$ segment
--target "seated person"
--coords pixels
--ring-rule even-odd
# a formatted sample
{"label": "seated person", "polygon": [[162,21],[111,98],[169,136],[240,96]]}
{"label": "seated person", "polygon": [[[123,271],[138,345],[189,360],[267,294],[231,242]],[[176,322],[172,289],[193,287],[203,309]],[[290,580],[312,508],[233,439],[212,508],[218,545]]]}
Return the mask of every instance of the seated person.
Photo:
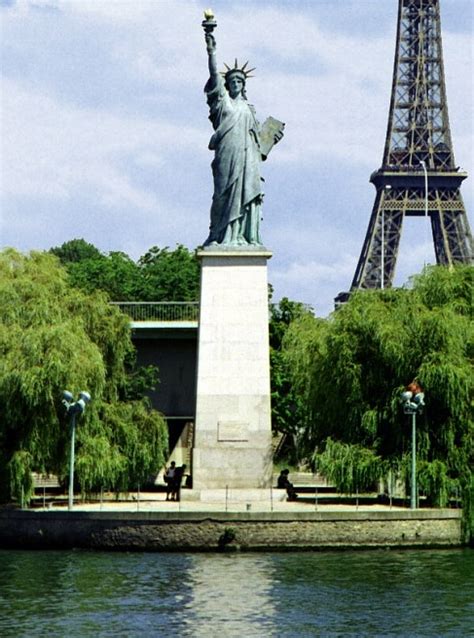
{"label": "seated person", "polygon": [[282,489],[286,489],[287,495],[289,501],[293,501],[297,499],[297,494],[292,483],[290,482],[288,477],[289,475],[289,469],[285,469],[281,471],[277,481],[277,488]]}

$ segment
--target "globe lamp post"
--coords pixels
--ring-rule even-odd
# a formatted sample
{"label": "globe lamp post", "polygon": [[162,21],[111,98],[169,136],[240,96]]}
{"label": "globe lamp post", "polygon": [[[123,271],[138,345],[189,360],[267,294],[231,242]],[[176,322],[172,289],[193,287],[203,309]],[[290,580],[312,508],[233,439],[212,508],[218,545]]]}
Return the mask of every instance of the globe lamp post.
{"label": "globe lamp post", "polygon": [[70,446],[70,467],[69,482],[68,505],[68,509],[72,510],[73,506],[74,488],[74,473],[75,451],[75,429],[77,417],[83,413],[88,402],[90,402],[91,398],[90,394],[85,391],[79,392],[79,398],[74,402],[72,393],[68,391],[63,391],[63,404],[66,408],[66,413],[70,418],[70,431],[71,435]]}
{"label": "globe lamp post", "polygon": [[411,490],[410,509],[416,509],[417,505],[417,490],[416,467],[416,417],[418,413],[421,413],[424,405],[424,394],[420,385],[416,382],[412,382],[402,394],[402,400],[404,413],[411,415],[412,419],[411,446]]}

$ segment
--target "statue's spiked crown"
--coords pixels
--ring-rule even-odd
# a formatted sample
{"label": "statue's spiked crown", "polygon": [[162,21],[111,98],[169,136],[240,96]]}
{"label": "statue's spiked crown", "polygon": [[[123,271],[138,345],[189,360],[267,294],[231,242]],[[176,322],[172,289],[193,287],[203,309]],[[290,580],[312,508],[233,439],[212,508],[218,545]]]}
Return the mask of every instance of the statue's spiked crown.
{"label": "statue's spiked crown", "polygon": [[226,71],[221,72],[221,74],[225,79],[227,83],[232,75],[237,75],[245,82],[249,78],[255,77],[250,75],[256,68],[247,69],[248,61],[240,68],[236,57],[234,67],[229,67],[225,62]]}

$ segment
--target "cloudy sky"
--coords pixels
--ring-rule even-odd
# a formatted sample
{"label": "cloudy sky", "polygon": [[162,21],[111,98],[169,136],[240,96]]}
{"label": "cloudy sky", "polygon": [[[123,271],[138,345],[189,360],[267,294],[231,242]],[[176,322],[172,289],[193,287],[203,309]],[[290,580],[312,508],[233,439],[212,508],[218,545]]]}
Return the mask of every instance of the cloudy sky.
{"label": "cloudy sky", "polygon": [[[179,242],[193,249],[207,237],[212,186],[208,141],[212,132],[202,89],[207,77],[207,58],[201,25],[203,9],[210,3],[218,19],[216,34],[219,64],[249,60],[257,69],[246,90],[262,122],[270,114],[286,123],[286,136],[262,167],[266,189],[262,236],[273,257],[269,263],[269,278],[274,287],[276,300],[283,296],[309,303],[322,317],[332,310],[334,295],[350,287],[376,193],[368,178],[381,163],[389,107],[398,0],[204,0],[26,0],[18,1],[0,0],[1,32],[1,246],[13,246],[21,250],[46,249],[80,236],[103,251],[121,250],[136,259],[154,245],[174,247]],[[472,175],[461,189],[468,211],[473,211],[473,31],[474,9],[472,0],[441,0],[444,53],[449,108],[456,162]],[[435,256],[424,219],[406,218],[395,281],[399,285]]]}

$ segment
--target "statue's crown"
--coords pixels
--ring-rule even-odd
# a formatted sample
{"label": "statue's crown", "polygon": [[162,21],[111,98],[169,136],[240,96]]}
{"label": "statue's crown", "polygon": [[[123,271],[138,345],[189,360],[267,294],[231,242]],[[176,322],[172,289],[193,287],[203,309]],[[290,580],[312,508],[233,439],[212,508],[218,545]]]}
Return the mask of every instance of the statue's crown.
{"label": "statue's crown", "polygon": [[236,57],[234,67],[229,67],[225,62],[226,71],[221,72],[221,75],[225,78],[226,82],[232,75],[239,75],[245,82],[249,78],[254,77],[250,75],[256,68],[247,69],[248,61],[241,67],[239,67],[238,61]]}

